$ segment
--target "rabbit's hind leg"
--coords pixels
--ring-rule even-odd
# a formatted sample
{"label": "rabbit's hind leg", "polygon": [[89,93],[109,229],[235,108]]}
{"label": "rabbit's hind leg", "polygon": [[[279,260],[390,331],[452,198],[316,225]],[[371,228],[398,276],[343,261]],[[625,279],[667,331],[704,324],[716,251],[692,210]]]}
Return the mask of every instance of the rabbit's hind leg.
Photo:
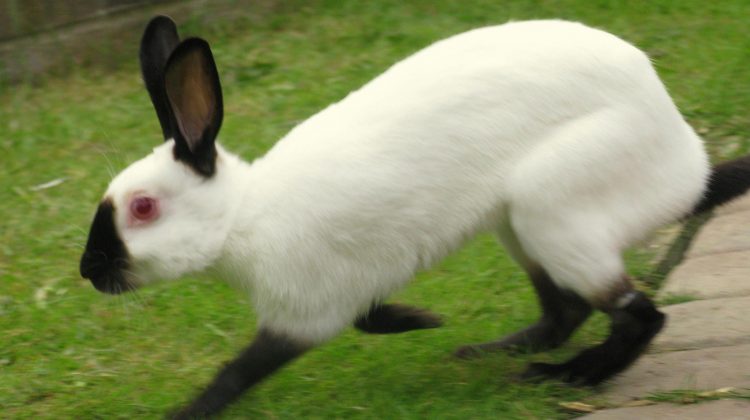
{"label": "rabbit's hind leg", "polygon": [[550,217],[548,213],[534,213],[532,207],[528,206],[523,211],[511,214],[512,226],[524,251],[547,272],[552,283],[561,290],[571,291],[593,307],[606,313],[611,319],[610,336],[602,343],[587,349],[565,363],[559,364],[534,363],[523,376],[553,378],[573,383],[587,385],[595,385],[623,370],[636,360],[663,326],[666,318],[643,293],[634,290],[632,283],[626,274],[620,248],[622,244],[612,232],[616,232],[615,218],[603,216],[594,211],[584,212],[569,205],[568,211],[558,210],[559,217]]}

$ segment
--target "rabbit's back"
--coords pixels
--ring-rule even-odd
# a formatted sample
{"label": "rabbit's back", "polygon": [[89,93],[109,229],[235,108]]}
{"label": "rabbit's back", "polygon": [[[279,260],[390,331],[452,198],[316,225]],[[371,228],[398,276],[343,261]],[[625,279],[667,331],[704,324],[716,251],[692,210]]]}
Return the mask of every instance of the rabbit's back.
{"label": "rabbit's back", "polygon": [[[449,243],[497,223],[513,191],[535,184],[536,175],[528,172],[531,160],[547,162],[533,167],[540,175],[557,162],[575,160],[585,163],[585,173],[607,173],[618,160],[634,167],[653,162],[665,168],[673,155],[679,164],[687,155],[701,156],[700,141],[682,119],[644,53],[615,36],[575,23],[560,21],[528,21],[478,29],[440,41],[398,63],[366,85],[297,126],[264,157],[261,162],[285,188],[273,191],[281,201],[292,199],[320,219],[348,220],[383,231],[405,232],[404,225],[431,236],[440,230],[435,225],[453,230]],[[564,174],[555,174],[562,194],[574,193],[575,186],[565,187],[566,183],[583,183],[576,171],[568,181]],[[426,256],[422,259],[428,267],[432,259]]]}

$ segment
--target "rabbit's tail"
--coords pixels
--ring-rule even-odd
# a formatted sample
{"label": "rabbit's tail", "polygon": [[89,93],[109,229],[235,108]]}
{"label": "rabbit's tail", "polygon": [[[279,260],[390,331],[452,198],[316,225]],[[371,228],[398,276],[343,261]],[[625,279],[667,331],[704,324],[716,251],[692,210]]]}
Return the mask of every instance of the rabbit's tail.
{"label": "rabbit's tail", "polygon": [[750,155],[722,163],[712,168],[710,177],[703,198],[692,210],[691,215],[695,215],[708,211],[737,197],[745,193],[750,187]]}

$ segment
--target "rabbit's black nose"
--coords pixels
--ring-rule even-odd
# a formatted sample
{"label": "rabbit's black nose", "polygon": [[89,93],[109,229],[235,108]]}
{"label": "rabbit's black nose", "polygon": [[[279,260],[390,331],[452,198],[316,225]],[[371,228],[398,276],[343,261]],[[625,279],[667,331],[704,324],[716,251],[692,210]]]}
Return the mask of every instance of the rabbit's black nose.
{"label": "rabbit's black nose", "polygon": [[98,290],[109,293],[117,293],[129,289],[123,273],[128,267],[129,258],[127,250],[114,224],[115,209],[110,199],[105,199],[99,206],[91,226],[85,250],[81,258],[79,270],[82,277],[89,279]]}

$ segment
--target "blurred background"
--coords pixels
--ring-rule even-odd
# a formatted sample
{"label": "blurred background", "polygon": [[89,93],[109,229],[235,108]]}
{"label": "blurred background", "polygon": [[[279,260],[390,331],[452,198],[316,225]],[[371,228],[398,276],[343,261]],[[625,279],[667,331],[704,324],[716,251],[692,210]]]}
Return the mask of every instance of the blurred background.
{"label": "blurred background", "polygon": [[[169,14],[177,22],[181,37],[201,36],[211,43],[224,89],[225,117],[219,139],[227,148],[249,160],[261,155],[296,124],[375,77],[395,62],[437,40],[476,27],[526,19],[559,18],[580,21],[612,32],[647,52],[685,118],[702,135],[715,162],[750,152],[750,37],[747,29],[750,1],[646,0],[459,0],[408,1],[400,0],[218,0],[214,1],[106,0],[0,0],[0,418],[161,418],[166,411],[186,401],[250,340],[256,323],[246,297],[208,275],[157,285],[121,297],[103,296],[78,275],[78,262],[95,207],[112,176],[160,143],[161,132],[139,74],[137,55],[141,31],[154,14]],[[513,264],[491,237],[482,236],[435,269],[419,275],[411,287],[393,298],[444,314],[447,324],[439,329],[399,336],[365,336],[351,331],[299,360],[244,397],[227,412],[225,418],[569,418],[577,415],[560,404],[571,401],[596,402],[596,392],[550,384],[523,384],[513,379],[529,361],[560,361],[602,337],[608,328],[602,317],[595,317],[562,349],[536,355],[501,354],[471,362],[456,362],[449,355],[460,344],[491,340],[533,322],[539,314],[535,298],[524,273]],[[653,270],[677,227],[669,227],[627,253],[628,268],[648,294],[655,292],[661,279]]]}
{"label": "blurred background", "polygon": [[156,11],[181,19],[190,18],[197,22],[208,21],[227,21],[258,14],[260,9],[267,9],[274,6],[274,2],[263,0],[172,1],[166,0],[91,0],[69,1],[39,0],[1,0],[0,5],[0,61],[3,65],[0,77],[6,81],[14,82],[34,80],[41,74],[65,74],[71,66],[94,65],[113,67],[129,53],[137,43],[143,21]]}

